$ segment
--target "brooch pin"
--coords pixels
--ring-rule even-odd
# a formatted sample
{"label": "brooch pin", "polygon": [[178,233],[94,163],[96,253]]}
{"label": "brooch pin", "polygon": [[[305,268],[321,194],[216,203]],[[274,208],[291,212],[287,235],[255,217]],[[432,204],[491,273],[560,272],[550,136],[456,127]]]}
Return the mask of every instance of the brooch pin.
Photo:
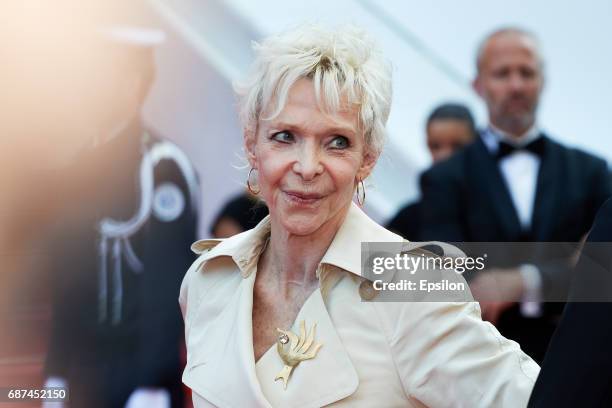
{"label": "brooch pin", "polygon": [[322,344],[320,343],[314,343],[314,339],[316,332],[316,322],[307,334],[305,327],[305,321],[300,322],[300,332],[299,336],[290,331],[286,331],[276,328],[280,334],[277,341],[277,350],[281,358],[285,365],[274,380],[283,379],[284,389],[286,389],[289,378],[294,368],[302,361],[312,359],[316,356]]}

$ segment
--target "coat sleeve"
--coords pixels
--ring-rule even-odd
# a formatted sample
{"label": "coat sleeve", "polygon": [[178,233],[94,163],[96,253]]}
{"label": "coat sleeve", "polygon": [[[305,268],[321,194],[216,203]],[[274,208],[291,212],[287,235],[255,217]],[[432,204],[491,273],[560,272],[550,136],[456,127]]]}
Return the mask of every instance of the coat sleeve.
{"label": "coat sleeve", "polygon": [[[588,156],[582,160],[588,164],[584,178],[584,185],[589,193],[584,203],[584,212],[586,210],[585,229],[589,229],[602,205],[612,196],[612,177],[606,162],[601,159]],[[558,257],[559,261],[541,264],[537,264],[542,277],[542,292],[544,299],[563,299],[567,297],[573,274],[573,267],[568,255],[572,253],[572,249],[567,249],[565,254],[559,252]]]}
{"label": "coat sleeve", "polygon": [[598,160],[594,170],[592,180],[590,184],[593,188],[591,203],[590,214],[592,220],[593,220],[602,206],[612,195],[612,174],[606,162],[602,160]]}
{"label": "coat sleeve", "polygon": [[431,407],[525,407],[539,371],[538,365],[522,351],[517,343],[503,337],[491,323],[482,321],[478,304],[474,302],[414,302],[410,303],[398,303],[393,306],[395,312],[381,314],[381,320],[387,329],[392,354],[406,393],[409,397]]}
{"label": "coat sleeve", "polygon": [[184,323],[185,331],[185,338],[187,338],[190,327],[191,319],[190,313],[196,308],[195,301],[195,290],[190,290],[191,286],[194,286],[191,283],[195,274],[196,274],[203,262],[199,257],[188,269],[182,281],[180,288],[179,297],[178,299],[180,308]]}
{"label": "coat sleeve", "polygon": [[[529,407],[538,408],[589,406],[598,407],[609,406],[612,402],[612,395],[610,391],[612,356],[610,352],[610,336],[612,332],[612,321],[609,317],[612,312],[612,253],[609,246],[612,241],[612,200],[608,200],[598,214],[582,253],[572,285],[571,298],[565,309],[558,327],[551,341],[543,363],[542,370],[531,397]],[[584,302],[585,299],[598,300],[593,302]]]}

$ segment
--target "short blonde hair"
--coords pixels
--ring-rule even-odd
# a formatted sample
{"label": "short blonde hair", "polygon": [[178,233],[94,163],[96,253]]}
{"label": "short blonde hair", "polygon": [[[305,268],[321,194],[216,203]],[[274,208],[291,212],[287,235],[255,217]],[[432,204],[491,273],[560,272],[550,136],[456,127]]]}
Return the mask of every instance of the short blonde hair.
{"label": "short blonde hair", "polygon": [[[390,64],[384,59],[380,50],[364,31],[352,26],[344,26],[335,30],[328,30],[316,25],[301,25],[295,29],[266,38],[260,43],[253,43],[255,58],[250,74],[242,81],[234,83],[234,87],[239,99],[240,118],[246,131],[255,131],[258,121],[264,110],[269,110],[270,115],[264,119],[271,119],[280,114],[286,103],[289,91],[295,82],[302,78],[312,79],[317,100],[321,101],[323,111],[332,113],[342,108],[342,98],[346,97],[349,103],[359,105],[359,125],[364,134],[366,144],[377,153],[381,152],[385,138],[385,128],[391,105],[392,93]],[[273,102],[276,106],[268,107]]]}

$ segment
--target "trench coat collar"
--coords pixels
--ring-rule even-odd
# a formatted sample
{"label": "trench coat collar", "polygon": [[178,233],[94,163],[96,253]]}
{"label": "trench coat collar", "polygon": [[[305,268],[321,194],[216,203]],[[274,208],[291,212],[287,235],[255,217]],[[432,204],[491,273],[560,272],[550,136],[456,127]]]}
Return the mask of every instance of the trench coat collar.
{"label": "trench coat collar", "polygon": [[[330,265],[341,269],[360,277],[362,276],[361,248],[362,243],[373,242],[390,242],[401,243],[405,241],[402,237],[387,230],[368,217],[355,203],[352,202],[345,218],[320,263],[322,265]],[[191,248],[197,254],[201,254],[201,261],[223,256],[230,256],[240,269],[243,277],[247,278],[252,270],[251,265],[257,261],[270,233],[270,216],[268,215],[254,228],[226,239],[206,239],[195,242]],[[317,277],[320,278],[319,274],[322,268],[317,268]]]}
{"label": "trench coat collar", "polygon": [[[229,256],[241,271],[242,279],[237,280],[238,286],[230,291],[230,297],[219,316],[210,318],[197,334],[192,326],[189,343],[194,350],[183,378],[184,382],[198,394],[213,404],[221,406],[236,407],[255,405],[264,407],[288,405],[298,407],[317,407],[330,404],[352,395],[359,387],[359,376],[328,312],[324,292],[323,277],[317,290],[305,301],[290,330],[298,334],[300,322],[305,321],[308,330],[316,323],[317,327],[315,340],[323,345],[314,359],[302,362],[294,371],[286,389],[274,379],[283,366],[274,345],[255,363],[253,354],[252,325],[253,290],[255,279],[256,264],[270,233],[270,218],[265,218],[253,229],[224,240],[201,240],[192,245],[194,252],[201,254],[200,261]],[[382,228],[369,218],[356,205],[352,204],[343,223],[337,232],[322,260],[321,265],[333,265],[360,277],[361,271],[360,254],[362,241],[390,241],[401,242],[402,238]],[[205,297],[201,303],[208,303]]]}
{"label": "trench coat collar", "polygon": [[[256,363],[253,355],[252,325],[253,290],[255,273],[245,278],[232,281],[238,286],[231,285],[227,300],[219,314],[207,318],[204,326],[192,326],[187,343],[192,350],[188,355],[187,366],[183,375],[183,382],[195,392],[196,398],[203,398],[214,406],[235,408],[285,406],[312,408],[328,405],[354,394],[359,385],[359,376],[327,310],[320,289],[316,289],[305,302],[290,329],[294,333],[299,333],[299,323],[304,320],[309,331],[317,323],[314,341],[323,344],[315,358],[301,363],[295,368],[285,390],[281,381],[274,381],[284,365],[278,354],[276,344],[272,345]],[[218,308],[216,301],[203,298],[198,308],[207,303],[206,310]]]}

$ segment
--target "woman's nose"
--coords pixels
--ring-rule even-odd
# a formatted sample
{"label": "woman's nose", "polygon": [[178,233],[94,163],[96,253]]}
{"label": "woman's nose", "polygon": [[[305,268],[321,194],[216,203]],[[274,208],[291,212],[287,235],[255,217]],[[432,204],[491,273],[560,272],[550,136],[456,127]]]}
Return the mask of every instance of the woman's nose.
{"label": "woman's nose", "polygon": [[323,165],[321,161],[320,153],[316,147],[307,143],[298,150],[296,160],[294,164],[293,169],[296,173],[300,174],[303,179],[307,181],[312,179],[323,172]]}

